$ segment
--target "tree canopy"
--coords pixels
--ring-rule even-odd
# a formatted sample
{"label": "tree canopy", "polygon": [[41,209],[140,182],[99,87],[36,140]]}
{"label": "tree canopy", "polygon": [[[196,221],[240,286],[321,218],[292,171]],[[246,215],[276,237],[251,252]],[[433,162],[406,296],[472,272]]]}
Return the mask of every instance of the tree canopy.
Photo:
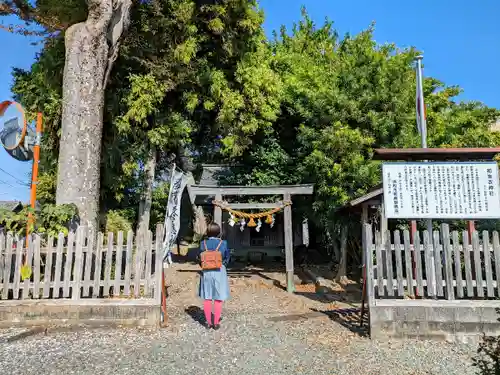
{"label": "tree canopy", "polygon": [[[303,202],[302,209],[321,227],[331,227],[338,218],[337,208],[380,182],[380,164],[372,159],[372,149],[383,147],[418,147],[420,142],[415,116],[415,74],[413,62],[419,51],[414,48],[402,49],[393,44],[377,44],[373,39],[374,24],[357,35],[340,36],[330,20],[317,27],[305,12],[290,32],[283,27],[270,41],[264,36],[262,12],[255,1],[235,0],[206,2],[190,0],[152,0],[134,3],[129,30],[123,40],[106,88],[101,163],[101,211],[124,216],[131,224],[136,221],[139,202],[148,184],[145,179],[147,161],[153,156],[156,162],[152,194],[155,220],[161,220],[161,208],[167,195],[162,176],[174,159],[185,171],[202,162],[233,162],[241,165],[225,182],[237,184],[277,184],[314,183],[316,192],[312,201]],[[65,61],[64,26],[60,34],[48,36],[41,52],[29,71],[15,69],[13,91],[17,99],[31,112],[42,110],[45,117],[39,200],[53,204],[61,125],[62,79]],[[434,77],[426,77],[424,82],[429,147],[486,147],[499,145],[500,135],[489,128],[500,116],[500,112],[479,102],[461,102],[456,99],[462,90],[457,86],[448,86]],[[56,12],[73,21],[87,17],[75,10],[75,15],[67,9]]]}

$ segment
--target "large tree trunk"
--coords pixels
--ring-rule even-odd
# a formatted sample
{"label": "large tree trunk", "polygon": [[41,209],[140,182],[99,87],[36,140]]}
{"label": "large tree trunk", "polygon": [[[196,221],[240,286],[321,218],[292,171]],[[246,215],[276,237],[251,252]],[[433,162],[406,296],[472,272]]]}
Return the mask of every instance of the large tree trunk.
{"label": "large tree trunk", "polygon": [[155,180],[155,173],[157,158],[156,148],[152,145],[149,151],[148,159],[145,166],[145,171],[143,187],[139,209],[138,227],[142,229],[149,229],[152,200],[154,180]]}
{"label": "large tree trunk", "polygon": [[65,40],[66,56],[63,80],[62,129],[60,144],[56,204],[74,204],[78,207],[81,224],[97,229],[99,208],[101,147],[105,86],[112,66],[117,56],[119,41],[123,31],[128,25],[131,0],[88,0],[89,14],[87,21],[72,26],[66,31]]}

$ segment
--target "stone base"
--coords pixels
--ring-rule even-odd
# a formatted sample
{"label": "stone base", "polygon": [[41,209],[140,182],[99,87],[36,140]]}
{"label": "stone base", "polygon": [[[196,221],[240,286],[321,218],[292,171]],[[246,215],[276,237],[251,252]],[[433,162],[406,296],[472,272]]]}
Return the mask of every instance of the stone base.
{"label": "stone base", "polygon": [[500,335],[500,312],[496,310],[500,308],[500,301],[477,301],[457,300],[453,301],[443,300],[377,300],[370,308],[370,335],[373,339],[382,340],[395,337],[404,338],[411,338],[434,339],[461,342],[477,342],[485,332],[488,335]]}
{"label": "stone base", "polygon": [[67,325],[79,325],[83,324],[96,325],[125,326],[145,326],[154,327],[159,326],[161,315],[160,307],[153,299],[135,300],[100,299],[76,300],[78,301],[59,299],[61,300],[16,300],[0,301],[0,328],[21,327],[32,327],[62,324]]}

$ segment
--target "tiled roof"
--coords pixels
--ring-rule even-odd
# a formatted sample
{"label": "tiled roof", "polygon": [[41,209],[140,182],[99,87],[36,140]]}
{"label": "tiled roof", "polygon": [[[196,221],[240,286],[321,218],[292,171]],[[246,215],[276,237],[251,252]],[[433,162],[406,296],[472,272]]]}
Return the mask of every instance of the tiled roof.
{"label": "tiled roof", "polygon": [[0,209],[5,209],[13,211],[15,209],[19,206],[23,207],[22,206],[22,203],[18,201],[0,201]]}
{"label": "tiled roof", "polygon": [[231,165],[221,164],[203,164],[202,167],[202,172],[200,180],[198,185],[211,186],[215,186],[219,185],[219,180],[222,176],[227,175],[231,172]]}

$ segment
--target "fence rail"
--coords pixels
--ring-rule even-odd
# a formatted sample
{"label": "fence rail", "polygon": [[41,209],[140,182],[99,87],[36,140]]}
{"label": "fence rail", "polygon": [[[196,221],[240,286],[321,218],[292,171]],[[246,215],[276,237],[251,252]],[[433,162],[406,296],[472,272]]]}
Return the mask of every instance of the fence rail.
{"label": "fence rail", "polygon": [[[57,299],[61,298],[74,300],[90,298],[152,298],[160,300],[162,254],[162,227],[158,225],[155,237],[151,231],[140,232],[135,236],[131,230],[125,236],[123,232],[104,234],[100,232],[96,235],[84,227],[80,227],[66,237],[62,233],[56,238],[48,237],[46,248],[41,247],[41,237],[35,234],[29,237],[28,246],[21,240],[15,241],[13,236],[0,234],[0,299]],[[25,263],[31,268],[31,277],[22,281],[21,270]]]}
{"label": "fence rail", "polygon": [[428,232],[416,232],[412,242],[409,230],[402,231],[386,232],[384,237],[379,231],[373,234],[371,224],[364,227],[367,280],[368,295],[377,299],[387,298],[392,299],[413,297],[447,299],[498,299],[500,295],[500,244],[498,232],[473,232],[470,237],[467,231],[450,233],[448,225],[442,224],[440,231]]}

